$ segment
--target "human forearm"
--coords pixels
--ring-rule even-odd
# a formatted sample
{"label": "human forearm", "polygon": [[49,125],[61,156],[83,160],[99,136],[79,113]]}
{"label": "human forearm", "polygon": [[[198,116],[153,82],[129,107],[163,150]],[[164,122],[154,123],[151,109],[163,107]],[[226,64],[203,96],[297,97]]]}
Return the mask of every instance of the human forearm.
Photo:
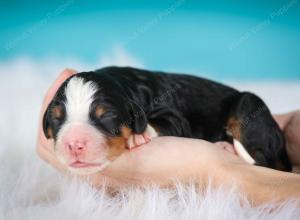
{"label": "human forearm", "polygon": [[300,132],[299,134],[300,128],[300,110],[299,110],[288,113],[279,115],[275,115],[274,118],[284,133],[286,140],[286,148],[288,156],[290,161],[293,166],[293,172],[296,173],[300,173]]}
{"label": "human forearm", "polygon": [[250,166],[246,164],[234,164],[230,163],[225,165],[226,181],[229,185],[235,183],[238,188],[240,192],[244,192],[247,197],[255,204],[258,204],[269,201],[277,201],[281,202],[288,199],[295,198],[300,199],[300,176],[295,174],[273,170],[268,168],[261,167],[255,166]]}
{"label": "human forearm", "polygon": [[283,114],[279,114],[273,115],[273,117],[279,126],[281,130],[284,130],[286,126],[291,119],[292,117],[295,113],[295,111],[291,112]]}
{"label": "human forearm", "polygon": [[[208,142],[200,140],[170,137],[161,137],[154,140],[142,148],[139,148],[131,152],[128,152],[112,164],[108,169],[103,172],[104,176],[109,178],[116,187],[121,187],[125,185],[145,186],[153,183],[162,187],[172,186],[175,180],[185,183],[195,182],[201,188],[205,188],[209,180],[216,187],[224,186],[230,188],[234,183],[239,191],[243,193],[255,204],[260,204],[269,200],[282,201],[295,197],[300,199],[300,176],[293,174],[247,164],[238,157],[223,150]],[[99,176],[94,179],[96,183],[102,180],[103,176]]]}

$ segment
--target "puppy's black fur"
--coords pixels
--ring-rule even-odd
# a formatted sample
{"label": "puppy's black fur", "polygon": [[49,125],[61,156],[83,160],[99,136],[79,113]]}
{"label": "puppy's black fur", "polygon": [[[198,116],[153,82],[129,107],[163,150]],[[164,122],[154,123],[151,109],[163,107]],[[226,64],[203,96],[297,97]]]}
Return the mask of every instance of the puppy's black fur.
{"label": "puppy's black fur", "polygon": [[[133,133],[143,133],[148,123],[153,126],[160,136],[172,136],[198,138],[214,142],[222,140],[232,142],[233,138],[239,140],[255,160],[257,165],[264,166],[281,170],[290,171],[291,167],[285,149],[285,140],[283,135],[264,102],[256,95],[246,92],[240,92],[232,88],[213,81],[198,77],[180,74],[171,74],[160,72],[155,72],[127,67],[108,67],[94,71],[78,73],[77,76],[96,83],[100,89],[95,95],[95,100],[91,107],[90,120],[93,125],[109,136],[120,136],[120,128],[124,125],[132,129]],[[61,125],[64,121],[64,117],[55,120],[47,111],[44,118],[44,128],[47,135],[47,128],[51,127],[54,138]],[[62,92],[67,80],[58,91],[48,109],[56,105],[60,105],[64,100]],[[96,118],[94,112],[97,105],[103,106],[106,110],[101,118]]]}

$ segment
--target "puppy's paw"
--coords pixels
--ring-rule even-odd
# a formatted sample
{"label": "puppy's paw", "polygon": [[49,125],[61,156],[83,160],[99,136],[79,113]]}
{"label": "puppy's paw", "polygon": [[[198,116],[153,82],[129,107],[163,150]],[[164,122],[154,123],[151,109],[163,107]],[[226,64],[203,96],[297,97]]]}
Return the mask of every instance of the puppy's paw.
{"label": "puppy's paw", "polygon": [[145,131],[141,134],[133,134],[128,137],[127,142],[127,148],[130,149],[136,148],[151,141],[151,139],[158,136],[157,132],[154,129],[154,128],[149,125],[148,125]]}
{"label": "puppy's paw", "polygon": [[128,149],[132,149],[140,146],[149,142],[152,139],[145,133],[141,134],[134,134],[130,135],[127,141],[127,147]]}

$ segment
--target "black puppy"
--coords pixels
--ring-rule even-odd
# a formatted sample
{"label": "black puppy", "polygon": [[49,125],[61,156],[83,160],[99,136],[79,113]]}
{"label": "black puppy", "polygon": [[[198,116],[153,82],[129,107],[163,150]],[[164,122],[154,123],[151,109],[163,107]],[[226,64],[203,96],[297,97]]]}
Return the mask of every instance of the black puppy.
{"label": "black puppy", "polygon": [[289,171],[291,167],[285,149],[285,140],[283,135],[264,102],[256,95],[246,92],[240,92],[227,86],[205,79],[193,76],[150,71],[127,67],[108,67],[96,71],[79,73],[66,80],[57,92],[44,115],[43,126],[47,138],[53,138],[55,142],[55,148],[58,158],[76,173],[85,174],[96,172],[101,170],[122,153],[126,147],[131,148],[146,143],[154,136],[174,136],[204,139],[212,142],[223,141],[234,143],[236,149],[241,156],[249,162],[262,166]]}

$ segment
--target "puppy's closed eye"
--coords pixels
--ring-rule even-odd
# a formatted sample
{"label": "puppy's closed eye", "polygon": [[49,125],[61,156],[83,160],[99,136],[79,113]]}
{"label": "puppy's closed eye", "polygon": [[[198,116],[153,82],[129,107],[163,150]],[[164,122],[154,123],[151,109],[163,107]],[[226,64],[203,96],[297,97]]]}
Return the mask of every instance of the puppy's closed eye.
{"label": "puppy's closed eye", "polygon": [[100,118],[102,115],[103,117],[103,115],[106,111],[104,107],[99,105],[95,108],[95,113],[94,114],[96,118]]}
{"label": "puppy's closed eye", "polygon": [[51,115],[53,119],[59,119],[63,118],[64,114],[62,105],[58,105],[54,106],[51,110]]}
{"label": "puppy's closed eye", "polygon": [[107,111],[105,107],[99,105],[99,106],[96,107],[94,112],[92,118],[95,118],[98,122],[102,122],[107,120],[111,120],[118,117],[118,114],[114,112],[111,110]]}

